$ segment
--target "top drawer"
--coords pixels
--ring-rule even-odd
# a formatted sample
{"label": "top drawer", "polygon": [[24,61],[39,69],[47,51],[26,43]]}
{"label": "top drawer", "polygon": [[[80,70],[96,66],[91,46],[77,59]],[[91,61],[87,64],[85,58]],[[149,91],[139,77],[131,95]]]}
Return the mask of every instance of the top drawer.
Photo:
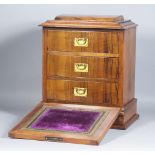
{"label": "top drawer", "polygon": [[48,29],[47,32],[46,39],[46,43],[49,51],[59,51],[78,52],[84,52],[109,53],[119,53],[119,40],[120,34],[119,36],[120,31],[90,31],[64,30],[56,30]]}

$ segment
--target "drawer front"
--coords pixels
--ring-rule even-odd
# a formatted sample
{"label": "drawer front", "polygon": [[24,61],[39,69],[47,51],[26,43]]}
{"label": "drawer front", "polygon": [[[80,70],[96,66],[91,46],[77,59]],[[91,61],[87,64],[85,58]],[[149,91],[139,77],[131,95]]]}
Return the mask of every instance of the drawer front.
{"label": "drawer front", "polygon": [[70,77],[75,78],[79,77],[94,78],[98,78],[96,79],[102,78],[111,80],[112,79],[118,79],[118,75],[119,70],[118,63],[118,57],[110,57],[90,56],[79,56],[65,55],[59,52],[53,53],[55,52],[51,52],[47,57],[47,76],[49,77],[53,76],[58,77]]}
{"label": "drawer front", "polygon": [[70,30],[66,31],[62,30],[50,30],[50,28],[47,32],[47,44],[48,50],[55,51],[59,51],[78,52],[94,52],[101,53],[99,52],[108,53],[119,53],[119,40],[120,34],[119,36],[120,31],[107,31],[103,32],[99,31],[76,31]]}
{"label": "drawer front", "polygon": [[59,102],[59,101],[71,103],[75,103],[95,105],[108,106],[117,106],[118,94],[118,83],[103,82],[99,82],[91,81],[92,82],[84,81],[79,81],[65,80],[49,79],[51,80],[47,80],[47,100],[52,101],[50,100],[55,101]]}

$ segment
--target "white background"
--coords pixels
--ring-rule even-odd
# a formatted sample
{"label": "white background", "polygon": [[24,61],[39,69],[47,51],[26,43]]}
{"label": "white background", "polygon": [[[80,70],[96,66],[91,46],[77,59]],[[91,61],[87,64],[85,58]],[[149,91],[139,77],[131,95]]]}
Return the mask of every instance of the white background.
{"label": "white background", "polygon": [[[0,5],[0,130],[0,150],[61,150],[86,150],[155,150],[155,135],[154,131],[155,127],[155,86],[154,82],[155,76],[155,63],[154,59],[155,55],[155,5]],[[132,20],[139,25],[137,31],[137,42],[136,87],[136,96],[138,99],[138,110],[140,114],[140,119],[127,130],[123,131],[119,130],[110,130],[105,137],[100,146],[90,146],[70,144],[43,142],[27,140],[17,140],[8,138],[8,131],[17,124],[18,121],[22,119],[24,115],[31,111],[34,106],[41,100],[41,27],[36,26],[41,23],[60,14],[84,14],[107,15],[124,15],[125,18]]]}

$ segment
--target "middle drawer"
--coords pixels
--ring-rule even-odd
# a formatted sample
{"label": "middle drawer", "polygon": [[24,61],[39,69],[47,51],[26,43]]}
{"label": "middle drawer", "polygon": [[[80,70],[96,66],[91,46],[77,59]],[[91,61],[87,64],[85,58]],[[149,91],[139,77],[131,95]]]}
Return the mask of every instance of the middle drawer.
{"label": "middle drawer", "polygon": [[96,54],[85,53],[84,55],[77,55],[77,53],[74,53],[70,52],[70,54],[63,52],[48,52],[47,57],[47,77],[58,77],[81,78],[95,78],[100,79],[98,78],[107,79],[118,79],[119,73],[119,62],[118,55],[112,54],[103,54],[103,53],[98,55]]}

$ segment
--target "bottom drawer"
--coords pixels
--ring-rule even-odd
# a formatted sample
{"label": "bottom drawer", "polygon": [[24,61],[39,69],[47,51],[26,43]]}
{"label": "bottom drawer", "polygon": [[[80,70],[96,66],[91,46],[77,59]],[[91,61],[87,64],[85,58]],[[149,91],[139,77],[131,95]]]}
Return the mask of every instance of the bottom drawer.
{"label": "bottom drawer", "polygon": [[109,106],[117,106],[118,98],[118,83],[112,82],[100,82],[90,81],[92,82],[86,81],[81,81],[63,80],[59,80],[53,79],[55,80],[47,80],[47,100],[51,101],[57,101],[73,103],[88,104],[94,105]]}

